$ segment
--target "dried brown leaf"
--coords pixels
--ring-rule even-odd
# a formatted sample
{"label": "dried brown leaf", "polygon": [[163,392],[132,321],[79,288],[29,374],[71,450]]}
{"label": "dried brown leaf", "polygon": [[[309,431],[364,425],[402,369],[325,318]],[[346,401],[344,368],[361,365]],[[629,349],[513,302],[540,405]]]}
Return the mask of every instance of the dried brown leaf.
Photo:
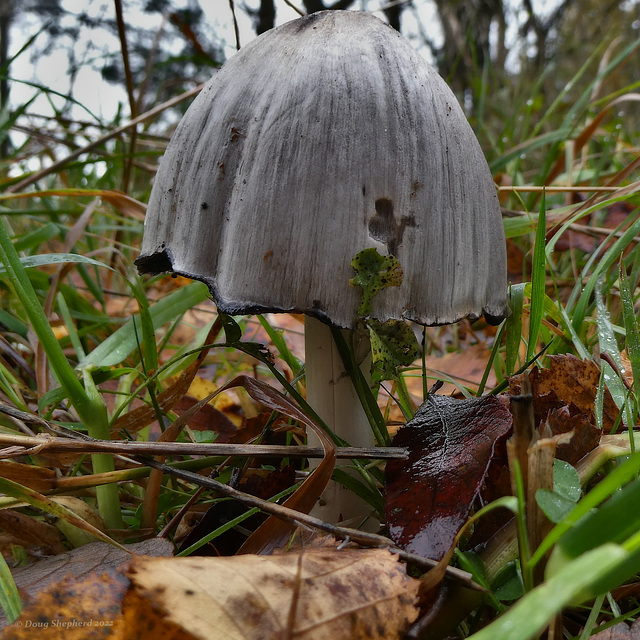
{"label": "dried brown leaf", "polygon": [[12,557],[12,545],[20,546],[24,548],[28,557],[39,558],[64,552],[60,533],[56,527],[11,509],[2,509],[0,513],[0,550],[10,564]]}
{"label": "dried brown leaf", "polygon": [[[116,638],[123,640],[145,637],[179,639],[246,640],[294,637],[304,640],[398,638],[418,614],[416,603],[420,582],[408,577],[395,556],[385,550],[335,549],[322,547],[274,556],[247,555],[224,558],[157,558],[136,556],[123,568],[121,557],[115,562],[79,563],[89,571],[59,578],[60,569],[54,571],[49,584],[24,609],[18,621],[4,630],[3,638],[13,640],[36,637],[45,639]],[[76,570],[77,553],[67,559],[67,568]]]}
{"label": "dried brown leaf", "polygon": [[[21,592],[26,593],[32,600],[42,590],[62,582],[65,577],[70,576],[79,582],[83,580],[92,574],[115,571],[131,559],[131,554],[111,545],[100,542],[95,542],[66,553],[60,554],[34,563],[28,566],[17,568],[12,570],[15,582]],[[171,556],[173,551],[173,545],[165,539],[154,538],[137,544],[127,545],[127,549],[133,553],[155,556]],[[0,626],[7,624],[3,613],[0,617]]]}
{"label": "dried brown leaf", "polygon": [[[600,369],[593,361],[580,359],[570,354],[549,356],[549,369],[533,369],[529,374],[532,388],[537,423],[544,421],[551,410],[564,406],[573,404],[579,412],[585,414],[592,424],[594,424],[595,402],[600,376]],[[609,391],[605,389],[603,413],[604,431],[609,432],[613,426],[619,412]],[[511,379],[511,390],[517,392],[520,382],[520,376]]]}
{"label": "dried brown leaf", "polygon": [[586,415],[580,413],[572,415],[570,406],[564,406],[549,412],[547,422],[553,435],[567,434],[568,438],[559,442],[556,453],[556,457],[575,466],[577,462],[595,448],[600,443],[601,431],[591,423]]}
{"label": "dried brown leaf", "polygon": [[[385,550],[352,550],[334,551],[319,549],[275,556],[238,556],[227,558],[189,558],[165,559],[134,558],[128,574],[135,588],[124,600],[124,616],[133,623],[136,618],[141,596],[152,605],[146,612],[148,617],[155,610],[154,629],[168,622],[181,628],[198,638],[209,640],[246,640],[294,637],[303,640],[329,639],[333,640],[367,638],[400,638],[401,631],[418,616],[415,604],[419,582],[408,577],[394,556]],[[131,606],[135,615],[128,617],[126,612]]]}
{"label": "dried brown leaf", "polygon": [[[263,405],[290,417],[306,425],[315,433],[324,450],[324,457],[318,465],[297,490],[285,501],[283,506],[305,513],[309,513],[329,481],[335,467],[336,455],[335,444],[318,424],[282,394],[264,383],[245,376],[239,376],[223,388],[242,386],[253,399]],[[271,515],[248,539],[241,548],[240,553],[269,553],[286,542],[295,528],[292,524]]]}
{"label": "dried brown leaf", "polygon": [[56,473],[53,469],[3,460],[0,463],[0,477],[11,480],[28,487],[36,491],[43,492],[49,491],[55,488]]}
{"label": "dried brown leaf", "polygon": [[5,628],[2,636],[3,640],[31,640],[36,637],[43,640],[87,640],[117,637],[113,632],[118,625],[120,604],[130,582],[121,574],[112,570],[98,575],[93,573],[79,580],[73,576],[69,576],[43,590],[35,600],[24,607],[21,615],[15,623]]}
{"label": "dried brown leaf", "polygon": [[637,620],[630,625],[624,622],[621,622],[605,630],[598,632],[591,636],[591,640],[640,640],[640,622]]}
{"label": "dried brown leaf", "polygon": [[[170,387],[158,394],[157,401],[163,411],[170,411],[186,394],[209,350],[206,348],[201,350],[196,360],[187,367]],[[112,437],[118,437],[118,433],[122,430],[132,433],[136,433],[156,419],[155,408],[145,405],[136,408],[121,416],[115,422],[111,431]],[[205,340],[205,344],[212,344],[221,330],[223,324],[216,320]]]}

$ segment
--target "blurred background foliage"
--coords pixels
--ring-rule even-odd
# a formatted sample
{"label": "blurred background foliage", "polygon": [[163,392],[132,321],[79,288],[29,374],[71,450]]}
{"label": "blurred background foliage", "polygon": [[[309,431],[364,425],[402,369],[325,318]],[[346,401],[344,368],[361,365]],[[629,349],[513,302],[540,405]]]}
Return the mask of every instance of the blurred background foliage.
{"label": "blurred background foliage", "polygon": [[[235,48],[233,21],[239,25],[241,43],[297,15],[289,1],[263,0],[204,3],[197,0],[128,0],[123,3],[120,19],[111,1],[37,0],[2,0],[0,7],[0,65],[7,68],[0,85],[0,101],[4,107],[10,104],[9,79],[18,64],[22,70],[21,79],[47,85],[47,79],[38,76],[41,61],[55,54],[54,64],[67,69],[67,87],[49,87],[85,104],[81,96],[95,77],[86,75],[87,67],[95,71],[113,88],[117,102],[128,89],[135,99],[129,106],[133,116],[206,80]],[[602,2],[598,0],[417,0],[385,2],[381,0],[300,0],[298,9],[306,13],[329,9],[372,10],[405,35],[434,65],[455,91],[471,117],[481,117],[489,135],[497,136],[505,116],[515,104],[527,107],[526,118],[543,113],[560,93],[567,109],[581,93],[581,85],[565,90],[598,47],[607,48],[637,39],[640,32],[640,3],[633,0]],[[608,94],[638,82],[636,65],[628,65],[606,80]],[[68,116],[73,104],[70,99],[57,105],[58,117]],[[595,76],[603,56],[594,58],[583,79]],[[127,57],[121,54],[122,29],[126,29]],[[9,60],[23,45],[28,48],[16,61]],[[29,65],[36,76],[26,77]],[[637,119],[637,108],[631,117]]]}

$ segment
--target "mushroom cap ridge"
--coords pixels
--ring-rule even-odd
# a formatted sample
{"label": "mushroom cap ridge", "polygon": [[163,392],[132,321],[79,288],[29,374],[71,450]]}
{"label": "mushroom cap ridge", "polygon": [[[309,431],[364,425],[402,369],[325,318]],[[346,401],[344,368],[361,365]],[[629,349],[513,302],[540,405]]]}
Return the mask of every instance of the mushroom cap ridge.
{"label": "mushroom cap ridge", "polygon": [[361,293],[349,285],[354,254],[369,247],[397,256],[404,270],[403,285],[383,290],[374,299],[372,315],[380,320],[403,317],[426,325],[445,324],[484,313],[490,322],[499,322],[506,314],[506,248],[500,209],[492,176],[476,138],[450,88],[401,35],[370,13],[330,10],[306,16],[264,33],[234,55],[210,80],[182,119],[160,164],[150,198],[141,255],[136,261],[140,273],[173,272],[206,282],[220,310],[232,314],[290,311],[307,313],[337,326],[354,327]]}

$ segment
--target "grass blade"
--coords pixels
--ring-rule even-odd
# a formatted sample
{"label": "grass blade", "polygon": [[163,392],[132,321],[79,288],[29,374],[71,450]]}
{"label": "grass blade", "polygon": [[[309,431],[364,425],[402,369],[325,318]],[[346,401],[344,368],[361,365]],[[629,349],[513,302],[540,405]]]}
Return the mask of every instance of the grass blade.
{"label": "grass blade", "polygon": [[529,333],[526,360],[530,360],[535,355],[544,309],[546,256],[545,249],[546,227],[546,194],[543,192],[538,220],[535,240],[532,270]]}
{"label": "grass blade", "polygon": [[[82,368],[89,366],[109,367],[118,364],[136,350],[137,345],[134,322],[140,322],[136,315],[136,320],[132,319],[111,335],[95,349],[78,365]],[[168,322],[177,315],[201,303],[209,297],[208,289],[203,283],[194,282],[170,294],[149,308],[153,326],[157,328]]]}
{"label": "grass blade", "polygon": [[19,593],[12,575],[4,556],[0,553],[0,605],[4,611],[8,622],[11,624],[18,618],[22,610],[22,605]]}

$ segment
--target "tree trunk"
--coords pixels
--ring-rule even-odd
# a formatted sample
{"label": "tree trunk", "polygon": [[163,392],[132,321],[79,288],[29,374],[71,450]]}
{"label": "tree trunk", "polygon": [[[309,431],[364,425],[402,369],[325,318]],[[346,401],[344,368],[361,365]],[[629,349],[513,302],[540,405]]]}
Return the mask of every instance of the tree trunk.
{"label": "tree trunk", "polygon": [[[13,13],[13,5],[12,0],[3,0],[0,3],[0,68],[3,68],[5,72],[2,78],[0,78],[0,112],[9,107],[9,87],[8,80],[9,70],[6,66],[9,59],[8,55],[9,45],[9,28]],[[0,146],[0,157],[5,158],[9,155],[10,142],[7,136]]]}
{"label": "tree trunk", "polygon": [[[439,73],[446,79],[458,95],[462,95],[476,84],[486,62],[491,61],[502,72],[505,58],[504,45],[504,32],[505,18],[502,0],[456,0],[452,2],[445,0],[435,0],[444,36],[444,43],[438,58]],[[496,55],[491,56],[490,35],[491,26],[494,21],[497,21],[499,35]]]}

